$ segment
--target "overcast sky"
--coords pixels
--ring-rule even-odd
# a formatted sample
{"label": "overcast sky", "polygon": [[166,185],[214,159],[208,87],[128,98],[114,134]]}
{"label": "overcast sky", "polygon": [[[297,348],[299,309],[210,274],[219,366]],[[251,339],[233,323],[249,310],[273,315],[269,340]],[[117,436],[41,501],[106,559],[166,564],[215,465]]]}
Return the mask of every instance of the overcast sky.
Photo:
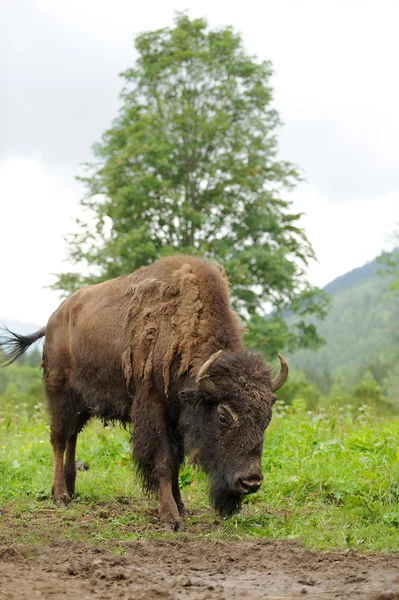
{"label": "overcast sky", "polygon": [[274,103],[285,123],[279,134],[281,157],[300,165],[308,180],[292,194],[294,209],[307,213],[302,222],[320,260],[309,268],[310,281],[322,286],[337,276],[372,259],[385,247],[389,248],[389,237],[399,219],[399,66],[399,0],[248,0],[239,2],[216,0],[153,0],[147,3],[130,0],[2,0],[0,19],[0,282],[0,316],[43,324],[59,303],[59,294],[42,288],[52,282],[51,274],[67,269],[64,236],[73,229],[72,219],[78,215],[82,188],[73,178],[82,171],[80,164],[90,159],[90,148],[116,116],[122,80],[117,75],[135,62],[133,39],[138,32],[171,25],[174,11],[188,9],[191,17],[206,16],[212,26],[231,24],[242,33],[247,50],[263,59],[270,59],[274,66]]}

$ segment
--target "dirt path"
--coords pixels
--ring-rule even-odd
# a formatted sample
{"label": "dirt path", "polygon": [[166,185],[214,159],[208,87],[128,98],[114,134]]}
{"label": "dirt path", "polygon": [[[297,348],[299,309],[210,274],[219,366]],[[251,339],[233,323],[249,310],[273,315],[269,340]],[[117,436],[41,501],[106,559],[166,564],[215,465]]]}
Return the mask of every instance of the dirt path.
{"label": "dirt path", "polygon": [[317,553],[306,550],[296,543],[258,541],[224,542],[213,543],[185,537],[175,541],[155,541],[122,543],[120,557],[106,550],[64,543],[40,548],[29,552],[17,545],[0,549],[0,600],[52,599],[57,600],[173,600],[214,600],[243,599],[248,600],[296,598],[399,600],[399,555],[357,555],[353,553]]}

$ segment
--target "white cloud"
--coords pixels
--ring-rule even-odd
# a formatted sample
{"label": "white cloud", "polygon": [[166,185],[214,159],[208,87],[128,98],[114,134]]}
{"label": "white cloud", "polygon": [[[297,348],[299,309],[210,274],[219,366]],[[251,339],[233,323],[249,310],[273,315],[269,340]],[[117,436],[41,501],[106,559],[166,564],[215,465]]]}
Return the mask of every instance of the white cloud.
{"label": "white cloud", "polygon": [[313,263],[309,269],[309,278],[314,284],[322,287],[336,277],[373,259],[385,248],[389,251],[392,247],[390,237],[395,228],[395,224],[399,222],[399,190],[393,190],[381,196],[370,198],[353,197],[338,203],[323,197],[319,189],[310,185],[302,185],[293,195],[293,208],[299,212],[305,213],[301,222],[314,248],[318,259],[318,263]]}
{"label": "white cloud", "polygon": [[58,272],[65,267],[62,262],[65,255],[65,247],[63,236],[73,229],[71,216],[77,214],[78,185],[67,181],[67,188],[61,175],[53,176],[48,173],[38,156],[30,159],[11,158],[0,165],[0,192],[2,221],[0,239],[1,275],[0,316],[43,324],[59,304],[58,295],[43,287],[52,283],[51,273]]}
{"label": "white cloud", "polygon": [[50,273],[67,269],[63,236],[74,228],[70,217],[77,216],[82,189],[74,179],[81,162],[90,158],[89,149],[116,115],[121,84],[117,74],[134,62],[133,36],[139,32],[171,25],[174,11],[188,8],[192,17],[206,16],[212,26],[231,25],[243,35],[246,48],[262,59],[271,59],[275,70],[273,81],[275,103],[286,126],[279,132],[282,157],[303,167],[308,183],[293,193],[294,208],[306,212],[303,223],[321,264],[310,266],[309,275],[313,282],[320,285],[378,255],[399,219],[399,133],[397,72],[399,4],[396,0],[251,0],[245,3],[220,0],[155,0],[147,5],[127,0],[40,0],[6,0],[7,19],[0,23],[0,54],[8,59],[1,64],[0,128],[2,135],[0,173],[1,224],[0,233],[1,282],[0,316],[43,323],[59,303],[58,295],[42,288],[51,282]]}

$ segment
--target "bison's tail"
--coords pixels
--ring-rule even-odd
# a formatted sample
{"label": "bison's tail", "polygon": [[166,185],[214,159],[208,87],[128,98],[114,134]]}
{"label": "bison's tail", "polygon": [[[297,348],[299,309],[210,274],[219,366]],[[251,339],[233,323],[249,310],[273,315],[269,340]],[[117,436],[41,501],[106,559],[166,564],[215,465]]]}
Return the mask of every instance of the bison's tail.
{"label": "bison's tail", "polygon": [[18,358],[35,342],[44,336],[45,336],[45,327],[30,335],[26,336],[12,332],[8,328],[4,327],[0,332],[0,366],[6,366],[12,363]]}

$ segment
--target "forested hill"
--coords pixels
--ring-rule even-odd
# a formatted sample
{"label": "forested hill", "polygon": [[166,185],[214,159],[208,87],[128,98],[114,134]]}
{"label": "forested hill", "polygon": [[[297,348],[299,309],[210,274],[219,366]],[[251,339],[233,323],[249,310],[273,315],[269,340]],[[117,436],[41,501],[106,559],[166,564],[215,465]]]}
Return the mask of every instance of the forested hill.
{"label": "forested hill", "polygon": [[320,372],[326,370],[332,373],[338,368],[345,367],[352,370],[354,374],[376,362],[388,364],[393,353],[398,353],[399,345],[399,305],[398,296],[387,290],[390,279],[379,274],[381,267],[375,260],[334,280],[324,288],[332,297],[332,307],[324,322],[317,322],[317,328],[326,341],[326,345],[316,352],[308,351],[299,351],[290,359],[293,365],[306,371]]}
{"label": "forested hill", "polygon": [[351,288],[356,284],[364,280],[377,274],[377,271],[381,271],[381,266],[375,260],[365,264],[362,267],[356,268],[349,272],[343,275],[338,277],[324,287],[324,289],[328,294],[333,295],[346,289]]}

